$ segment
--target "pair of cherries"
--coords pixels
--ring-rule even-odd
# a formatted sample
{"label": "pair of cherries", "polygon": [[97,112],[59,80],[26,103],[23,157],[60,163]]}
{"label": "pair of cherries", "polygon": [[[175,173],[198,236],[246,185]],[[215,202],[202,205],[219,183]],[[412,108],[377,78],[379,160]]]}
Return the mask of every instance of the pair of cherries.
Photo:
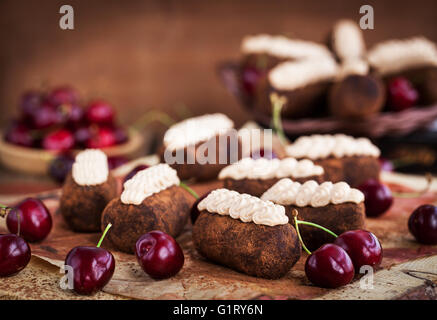
{"label": "pair of cherries", "polygon": [[8,229],[11,233],[0,235],[0,276],[9,276],[17,273],[24,269],[30,261],[31,253],[31,249],[27,242],[35,242],[40,241],[47,237],[52,227],[52,218],[46,206],[38,199],[29,198],[23,201],[13,208],[2,206],[2,213],[7,214],[6,221]]}

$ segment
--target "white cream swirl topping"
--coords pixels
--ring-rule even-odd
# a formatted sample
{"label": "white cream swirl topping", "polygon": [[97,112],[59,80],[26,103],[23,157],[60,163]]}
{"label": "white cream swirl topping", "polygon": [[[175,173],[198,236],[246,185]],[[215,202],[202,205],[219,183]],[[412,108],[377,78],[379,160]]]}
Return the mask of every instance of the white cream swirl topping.
{"label": "white cream swirl topping", "polygon": [[284,62],[279,64],[269,72],[268,77],[270,84],[275,88],[279,90],[292,90],[322,81],[327,81],[332,79],[337,75],[338,65],[332,56],[322,56],[312,59],[305,59],[301,60]]}
{"label": "white cream swirl topping", "polygon": [[219,175],[219,179],[231,178],[237,180],[246,179],[257,179],[266,180],[264,179],[291,177],[296,178],[315,176],[321,175],[325,172],[322,167],[314,164],[311,160],[305,159],[299,161],[293,158],[277,159],[267,159],[265,158],[253,159],[249,157],[241,159],[241,160],[222,169]]}
{"label": "white cream swirl topping", "polygon": [[290,39],[284,36],[275,36],[264,34],[258,34],[260,35],[247,36],[243,38],[241,45],[241,51],[246,54],[260,54],[265,53],[280,58],[299,59],[323,56],[330,56],[331,54],[328,48],[324,45],[313,42],[295,39]]}
{"label": "white cream swirl topping", "polygon": [[333,29],[333,48],[335,52],[340,60],[347,60],[351,59],[355,60],[364,57],[365,53],[365,44],[362,32],[357,23],[351,20],[341,20],[336,23]]}
{"label": "white cream swirl topping", "polygon": [[107,156],[101,150],[95,149],[88,149],[78,153],[75,159],[72,169],[72,175],[73,179],[78,185],[87,186],[99,185],[107,181],[109,173]]}
{"label": "white cream swirl topping", "polygon": [[256,197],[246,194],[241,194],[237,192],[226,189],[216,189],[198,204],[199,211],[205,210],[211,213],[216,213],[220,215],[228,215],[234,219],[238,219],[245,223],[252,222],[261,225],[274,226],[287,224],[289,219],[285,213],[285,209],[282,205],[278,205],[268,201],[264,201]]}
{"label": "white cream swirl topping", "polygon": [[138,172],[134,177],[124,183],[124,190],[121,195],[121,203],[128,204],[139,205],[148,197],[156,193],[158,193],[174,185],[179,185],[180,181],[177,175],[177,172],[167,164],[159,164]]}
{"label": "white cream swirl topping", "polygon": [[234,122],[225,115],[220,113],[208,114],[187,119],[171,126],[166,132],[164,136],[164,146],[170,150],[180,149],[190,145],[194,145],[199,142],[206,141],[217,135],[224,134],[234,127]]}
{"label": "white cream swirl topping", "polygon": [[354,203],[358,204],[364,201],[364,195],[360,190],[352,188],[345,182],[331,183],[333,182],[324,182],[320,185],[315,181],[311,180],[301,184],[285,177],[279,181],[264,193],[261,197],[262,200],[269,201],[283,205],[294,205],[300,207],[310,206],[313,207],[322,207],[331,204]]}
{"label": "white cream swirl topping", "polygon": [[413,68],[427,66],[437,66],[437,49],[436,44],[423,37],[415,37],[404,40],[390,40],[378,44],[370,50],[367,57],[370,65],[376,69],[380,74],[384,75],[399,72]]}
{"label": "white cream swirl topping", "polygon": [[303,136],[299,138],[293,143],[289,145],[285,148],[288,156],[298,158],[308,158],[313,160],[326,158],[332,156],[336,158],[340,158],[348,156],[362,156],[379,157],[380,151],[368,138],[356,138],[342,134],[337,134],[335,135],[319,135]]}

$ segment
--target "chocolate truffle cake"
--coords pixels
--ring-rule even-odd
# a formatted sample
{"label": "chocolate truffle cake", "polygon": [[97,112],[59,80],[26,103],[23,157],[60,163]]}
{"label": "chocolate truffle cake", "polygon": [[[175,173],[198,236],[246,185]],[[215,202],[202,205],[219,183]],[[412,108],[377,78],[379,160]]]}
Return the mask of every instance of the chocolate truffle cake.
{"label": "chocolate truffle cake", "polygon": [[161,154],[162,161],[168,164],[178,172],[178,176],[183,180],[193,178],[197,180],[210,180],[216,178],[220,170],[228,164],[237,161],[240,156],[240,150],[238,134],[234,127],[233,121],[223,114],[217,113],[187,119],[170,127],[165,134]]}
{"label": "chocolate truffle cake", "polygon": [[[287,214],[290,219],[290,223],[294,224],[292,213],[293,209],[298,210],[298,219],[318,224],[329,229],[338,235],[349,230],[360,229],[364,228],[365,218],[364,194],[357,189],[351,188],[347,183],[343,182],[334,183],[330,182],[323,182],[321,185],[314,181],[308,181],[303,184],[286,178],[279,181],[262,195],[261,200],[270,201],[284,206]],[[325,243],[335,241],[334,237],[322,230],[311,226],[301,225],[299,228],[304,242],[310,250],[316,249]]]}
{"label": "chocolate truffle cake", "polygon": [[175,170],[171,168],[166,164],[158,164],[147,169],[140,171],[132,178],[124,183],[124,190],[120,197],[113,199],[106,207],[103,213],[101,221],[102,230],[109,222],[113,225],[111,230],[106,237],[118,250],[129,253],[133,253],[137,239],[142,235],[153,230],[161,230],[176,238],[182,231],[187,221],[190,209],[189,196],[187,192],[179,186],[180,181]]}
{"label": "chocolate truffle cake", "polygon": [[263,201],[256,197],[224,189],[216,189],[198,204],[200,214],[193,227],[192,235],[194,244],[198,252],[203,256],[215,262],[252,276],[273,279],[279,278],[285,275],[298,260],[301,254],[301,247],[295,230],[288,222],[284,207],[280,205],[276,205],[269,201]]}
{"label": "chocolate truffle cake", "polygon": [[293,143],[286,147],[286,152],[288,156],[300,159],[310,159],[317,165],[322,166],[325,172],[324,181],[338,182],[344,181],[353,186],[358,186],[370,178],[379,179],[380,170],[380,166],[378,158],[381,151],[366,138],[356,138],[342,134],[334,135],[319,135],[303,136],[299,138]]}
{"label": "chocolate truffle cake", "polygon": [[113,198],[117,197],[117,183],[115,179],[109,171],[107,157],[102,151],[89,149],[81,152],[77,155],[71,171],[67,177],[62,190],[62,195],[60,201],[60,211],[66,222],[72,230],[80,232],[96,232],[100,231],[100,225],[101,215],[105,207]]}
{"label": "chocolate truffle cake", "polygon": [[255,160],[251,158],[245,158],[222,169],[218,178],[224,181],[224,187],[228,189],[237,191],[240,193],[246,193],[258,197],[262,195],[269,188],[282,178],[289,177],[296,181],[303,182],[310,180],[316,180],[322,182],[324,171],[322,167],[314,164],[311,160],[305,159],[299,161],[293,158],[277,159],[272,159],[260,158]]}

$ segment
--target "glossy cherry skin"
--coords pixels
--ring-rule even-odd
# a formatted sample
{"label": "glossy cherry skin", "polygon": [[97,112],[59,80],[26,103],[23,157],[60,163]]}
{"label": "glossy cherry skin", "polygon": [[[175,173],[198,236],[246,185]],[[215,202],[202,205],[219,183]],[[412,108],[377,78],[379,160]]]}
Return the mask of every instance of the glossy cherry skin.
{"label": "glossy cherry skin", "polygon": [[79,148],[85,148],[87,144],[91,137],[91,131],[90,127],[86,126],[82,126],[75,129],[74,132],[75,146]]}
{"label": "glossy cherry skin", "polygon": [[127,181],[131,179],[134,175],[140,171],[144,170],[150,167],[147,165],[142,164],[137,166],[128,173],[125,177],[123,181],[123,184]]}
{"label": "glossy cherry skin", "polygon": [[192,224],[194,225],[195,222],[200,214],[200,212],[198,209],[198,204],[209,195],[211,191],[209,191],[201,196],[197,199],[196,200],[191,208],[190,212],[190,216]]}
{"label": "glossy cherry skin", "polygon": [[128,141],[128,136],[126,132],[123,128],[119,127],[115,127],[113,130],[113,132],[115,140],[115,144],[122,144]]}
{"label": "glossy cherry skin", "polygon": [[389,107],[394,111],[402,111],[407,109],[413,106],[417,103],[419,96],[418,92],[413,86],[409,80],[403,77],[397,77],[390,80],[387,86],[388,88],[388,94],[387,98]]}
{"label": "glossy cherry skin", "polygon": [[31,118],[38,110],[43,100],[43,96],[40,92],[34,91],[29,91],[24,93],[21,97],[20,105],[21,111],[24,117],[27,118]]}
{"label": "glossy cherry skin", "polygon": [[19,272],[26,267],[29,262],[31,258],[31,250],[29,246],[25,240],[19,236],[12,234],[2,234],[0,237],[0,277],[4,277],[9,276],[15,274]]}
{"label": "glossy cherry skin", "polygon": [[41,241],[47,237],[51,230],[52,226],[52,218],[48,209],[41,200],[34,198],[27,198],[21,202],[9,212],[6,219],[6,223],[9,231],[12,233],[17,233],[18,229],[17,214],[19,214],[20,226],[20,234],[26,241],[33,242]]}
{"label": "glossy cherry skin", "polygon": [[330,288],[336,288],[347,284],[351,282],[355,274],[352,260],[344,249],[334,244],[325,244],[311,254],[307,259],[305,265],[305,272],[309,280],[314,284],[321,287]]}
{"label": "glossy cherry skin", "polygon": [[437,207],[433,205],[425,204],[427,205],[422,205],[415,209],[411,215],[408,221],[408,226],[409,230],[419,243],[431,245],[437,244]]}
{"label": "glossy cherry skin", "polygon": [[116,169],[117,168],[129,162],[129,159],[125,158],[127,157],[119,156],[114,156],[112,157],[108,157],[108,166],[110,170]]}
{"label": "glossy cherry skin", "polygon": [[113,275],[115,268],[115,260],[113,256],[110,252],[103,248],[93,247],[79,246],[72,249],[68,254],[65,260],[65,265],[73,268],[73,275],[74,291],[79,294],[84,295],[90,295],[100,290],[109,282]]}
{"label": "glossy cherry skin", "polygon": [[87,148],[93,148],[93,149],[109,147],[115,145],[116,141],[113,130],[109,128],[101,127],[103,128],[98,128],[97,130],[93,130],[90,138],[86,143]]}
{"label": "glossy cherry skin", "polygon": [[379,241],[373,233],[365,230],[350,230],[339,235],[333,243],[343,248],[348,254],[352,261],[356,271],[359,272],[360,268],[365,265],[368,265],[372,267],[378,266],[382,260],[382,255],[383,251]]}
{"label": "glossy cherry skin", "polygon": [[250,158],[255,159],[255,160],[261,158],[271,159],[275,159],[278,158],[278,157],[274,151],[267,149],[265,149],[261,148],[261,149],[251,152]]}
{"label": "glossy cherry skin", "polygon": [[143,235],[137,240],[135,248],[135,253],[138,261],[144,272],[154,279],[163,279],[171,277],[177,274],[181,269],[184,263],[184,255],[182,250],[178,243],[169,235],[161,231],[152,231]]}
{"label": "glossy cherry skin", "polygon": [[61,118],[55,107],[54,107],[50,104],[44,101],[37,111],[33,114],[31,119],[30,121],[32,125],[33,128],[38,129],[44,129],[52,126],[59,123],[61,119]]}
{"label": "glossy cherry skin", "polygon": [[390,190],[387,186],[380,182],[374,179],[369,179],[357,188],[362,191],[365,197],[365,205],[366,215],[369,217],[377,217],[381,215],[387,211],[391,206],[393,202],[393,198],[392,194]]}
{"label": "glossy cherry skin", "polygon": [[64,123],[68,126],[74,128],[78,126],[80,124],[84,117],[84,111],[79,105],[75,104],[62,104],[57,107],[58,114],[59,113],[63,123]]}
{"label": "glossy cherry skin", "polygon": [[395,169],[392,161],[389,160],[385,158],[379,158],[379,160],[380,166],[382,171],[386,171],[391,172],[395,171]]}
{"label": "glossy cherry skin", "polygon": [[75,160],[73,156],[69,154],[61,154],[51,161],[50,165],[49,166],[49,173],[52,178],[56,181],[60,183],[64,182],[68,174],[71,170],[74,162]]}
{"label": "glossy cherry skin", "polygon": [[242,73],[242,77],[241,79],[243,88],[245,92],[248,96],[253,97],[255,94],[257,85],[260,80],[264,75],[265,77],[265,72],[253,67],[247,67],[243,69]]}
{"label": "glossy cherry skin", "polygon": [[42,144],[43,148],[46,150],[62,151],[66,151],[70,150],[74,147],[75,143],[74,136],[69,130],[65,129],[60,129],[49,134],[43,139]]}
{"label": "glossy cherry skin", "polygon": [[13,123],[7,130],[5,136],[5,140],[13,144],[26,147],[32,147],[34,144],[34,140],[30,129],[23,124],[19,123]]}
{"label": "glossy cherry skin", "polygon": [[58,106],[64,104],[73,104],[77,103],[78,99],[78,94],[76,90],[68,86],[61,86],[63,87],[59,87],[55,88],[48,94],[47,99],[53,106]]}
{"label": "glossy cherry skin", "polygon": [[101,124],[110,125],[114,123],[115,113],[111,105],[105,101],[99,100],[89,103],[89,105],[86,111],[86,117],[89,123]]}

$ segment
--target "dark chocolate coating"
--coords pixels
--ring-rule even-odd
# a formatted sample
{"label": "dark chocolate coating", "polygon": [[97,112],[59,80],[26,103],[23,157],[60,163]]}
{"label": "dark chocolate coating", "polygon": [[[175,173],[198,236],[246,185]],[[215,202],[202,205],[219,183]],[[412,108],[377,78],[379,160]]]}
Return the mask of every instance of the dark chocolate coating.
{"label": "dark chocolate coating", "polygon": [[117,197],[117,181],[110,173],[108,179],[105,183],[93,186],[82,186],[77,184],[72,177],[71,171],[67,177],[62,190],[62,195],[60,201],[60,211],[66,222],[71,229],[78,232],[96,232],[100,231],[100,224],[102,212],[108,203],[113,199]]}
{"label": "dark chocolate coating", "polygon": [[314,163],[323,167],[325,171],[324,181],[330,181],[334,183],[344,181],[355,188],[370,178],[378,180],[380,173],[380,164],[378,158],[366,156],[353,156],[351,157],[347,157],[337,158],[331,157],[324,159],[313,160]]}
{"label": "dark chocolate coating", "polygon": [[[243,179],[237,180],[230,178],[224,178],[224,188],[231,190],[234,190],[240,193],[246,193],[254,196],[259,197],[277,182],[282,179],[275,178],[267,179]],[[314,180],[320,183],[323,181],[323,176],[322,175],[318,176],[312,176],[304,178],[290,178],[293,180],[301,183],[305,182],[309,180]]]}
{"label": "dark chocolate coating", "polygon": [[273,226],[258,225],[254,223],[245,223],[227,216],[223,216],[213,213],[202,211],[194,224],[192,235],[194,244],[197,250],[202,256],[215,262],[246,274],[257,277],[272,279],[276,279],[285,275],[299,259],[301,254],[301,246],[294,228],[289,224]]}
{"label": "dark chocolate coating", "polygon": [[[230,158],[223,164],[219,163],[219,158],[220,154],[226,154],[228,151],[228,143],[225,143],[225,139],[222,139],[222,143],[220,143],[220,136],[218,135],[209,140],[210,142],[215,140],[216,146],[216,150],[215,163],[208,163],[202,164],[197,161],[195,154],[201,144],[209,143],[205,141],[197,143],[193,152],[189,151],[192,150],[186,147],[183,151],[185,160],[185,163],[181,164],[168,164],[178,172],[178,176],[181,180],[194,179],[198,181],[204,181],[216,179],[220,171],[225,167],[230,164]],[[240,142],[236,134],[236,131],[232,131],[228,134],[233,137],[238,144],[238,153],[236,159],[238,161],[241,157],[241,147]],[[166,163],[164,154],[166,147],[162,146],[159,153],[162,162]],[[194,159],[194,163],[190,165],[186,159]]]}
{"label": "dark chocolate coating", "polygon": [[383,108],[385,101],[385,87],[382,80],[378,76],[362,75],[349,75],[332,86],[329,93],[329,107],[332,115],[346,119],[352,119],[357,120],[366,118],[379,112]]}
{"label": "dark chocolate coating", "polygon": [[133,253],[137,239],[142,235],[153,230],[160,230],[176,238],[182,231],[186,223],[189,216],[190,206],[187,197],[187,192],[179,186],[173,186],[169,188],[148,197],[139,205],[127,205],[122,203],[119,197],[111,201],[107,206],[102,214],[101,225],[102,231],[108,223],[112,223],[112,228],[106,237],[118,250],[129,253]]}
{"label": "dark chocolate coating", "polygon": [[[294,227],[294,219],[292,215],[292,210],[295,209],[298,211],[298,220],[301,220],[316,223],[330,230],[338,235],[348,230],[363,229],[365,225],[365,210],[364,203],[357,204],[353,203],[345,203],[343,204],[332,204],[322,207],[299,207],[290,205],[285,207],[286,213],[290,220],[290,222]],[[310,251],[317,250],[322,244],[333,242],[336,238],[324,231],[313,226],[299,225],[300,234],[305,244]]]}

